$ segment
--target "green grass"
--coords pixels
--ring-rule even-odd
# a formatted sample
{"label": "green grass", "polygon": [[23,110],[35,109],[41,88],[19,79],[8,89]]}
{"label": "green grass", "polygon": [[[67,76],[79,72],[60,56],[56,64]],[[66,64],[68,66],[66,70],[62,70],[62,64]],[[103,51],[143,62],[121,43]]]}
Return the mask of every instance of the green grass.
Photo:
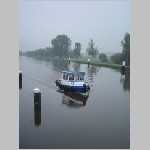
{"label": "green grass", "polygon": [[[97,66],[106,67],[118,69],[120,69],[122,65],[118,64],[108,63],[102,63],[98,58],[94,58],[86,56],[82,57],[76,58],[71,58],[70,61],[80,63],[87,64],[88,63],[88,59],[90,59],[90,64]],[[130,67],[126,66],[126,69],[129,70],[130,70]],[[67,60],[69,59],[64,59]]]}

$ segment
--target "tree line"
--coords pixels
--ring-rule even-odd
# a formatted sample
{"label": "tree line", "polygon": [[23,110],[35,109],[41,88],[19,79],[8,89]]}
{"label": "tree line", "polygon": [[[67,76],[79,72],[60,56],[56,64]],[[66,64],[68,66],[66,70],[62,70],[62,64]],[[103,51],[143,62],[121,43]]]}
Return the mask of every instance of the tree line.
{"label": "tree line", "polygon": [[[19,55],[31,56],[32,57],[53,58],[66,58],[71,57],[69,58],[77,57],[77,58],[81,56],[81,52],[82,46],[80,42],[76,42],[73,49],[71,49],[71,39],[66,35],[57,35],[55,39],[54,37],[51,41],[51,48],[49,45],[49,47],[37,49],[33,51],[28,51],[23,53],[20,50]],[[124,61],[125,61],[127,65],[130,65],[130,35],[129,33],[125,33],[125,34],[122,41],[121,40],[122,52],[120,53],[116,53],[111,56],[110,59],[111,62],[117,64],[121,64],[123,60]],[[87,54],[90,56],[94,57],[98,57],[101,61],[101,62],[108,63],[108,59],[106,55],[103,53],[99,53],[99,51],[94,42],[93,39],[90,39],[88,43],[88,47],[86,49]]]}

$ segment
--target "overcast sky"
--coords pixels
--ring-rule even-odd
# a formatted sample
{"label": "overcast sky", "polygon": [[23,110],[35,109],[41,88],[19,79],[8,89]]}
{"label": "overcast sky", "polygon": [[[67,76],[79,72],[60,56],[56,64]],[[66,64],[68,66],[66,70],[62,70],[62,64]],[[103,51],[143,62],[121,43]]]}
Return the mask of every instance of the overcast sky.
{"label": "overcast sky", "polygon": [[20,1],[19,8],[19,50],[24,51],[29,51],[34,50],[40,48],[44,48],[47,46],[51,46],[51,40],[58,35],[66,34],[72,41],[72,48],[74,48],[75,42],[80,42],[82,46],[82,53],[86,52],[90,38],[92,38],[94,42],[96,47],[102,52],[122,52],[121,41],[124,37],[125,32],[130,33],[130,1],[69,1]]}

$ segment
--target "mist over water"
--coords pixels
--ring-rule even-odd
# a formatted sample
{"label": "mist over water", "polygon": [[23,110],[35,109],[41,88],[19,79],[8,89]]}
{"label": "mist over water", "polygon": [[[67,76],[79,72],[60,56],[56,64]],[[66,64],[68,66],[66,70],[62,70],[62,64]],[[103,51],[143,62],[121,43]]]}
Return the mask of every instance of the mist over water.
{"label": "mist over water", "polygon": [[[120,70],[115,70],[113,69],[95,66],[91,66],[88,68],[87,64],[80,64],[71,62],[70,66],[67,61],[53,59],[48,61],[35,59],[30,57],[20,56],[19,59],[19,68],[22,72],[22,88],[19,89],[19,148],[24,149],[51,149],[55,148],[59,149],[63,148],[76,149],[84,148],[85,149],[104,149],[129,149],[130,147],[130,72],[126,72],[125,76],[121,75]],[[61,77],[61,71],[65,70],[75,70],[86,71],[85,80],[89,83],[90,87],[89,97],[85,98],[75,94],[68,94],[60,93],[54,82]],[[36,86],[41,90],[41,108],[34,106],[34,95],[33,91]]]}

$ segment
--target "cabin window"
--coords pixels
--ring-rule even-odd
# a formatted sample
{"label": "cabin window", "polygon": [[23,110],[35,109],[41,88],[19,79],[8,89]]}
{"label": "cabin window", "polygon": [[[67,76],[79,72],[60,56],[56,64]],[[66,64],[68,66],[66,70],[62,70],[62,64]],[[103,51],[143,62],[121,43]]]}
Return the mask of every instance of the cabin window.
{"label": "cabin window", "polygon": [[68,80],[68,76],[67,74],[65,80]]}
{"label": "cabin window", "polygon": [[82,75],[80,75],[80,80],[84,80],[84,76]]}
{"label": "cabin window", "polygon": [[65,75],[63,75],[63,79],[65,80]]}
{"label": "cabin window", "polygon": [[79,76],[78,75],[74,75],[74,80],[79,80]]}
{"label": "cabin window", "polygon": [[70,75],[69,78],[69,80],[74,80],[74,76],[72,75]]}
{"label": "cabin window", "polygon": [[66,80],[68,79],[68,75],[63,75],[63,79]]}

